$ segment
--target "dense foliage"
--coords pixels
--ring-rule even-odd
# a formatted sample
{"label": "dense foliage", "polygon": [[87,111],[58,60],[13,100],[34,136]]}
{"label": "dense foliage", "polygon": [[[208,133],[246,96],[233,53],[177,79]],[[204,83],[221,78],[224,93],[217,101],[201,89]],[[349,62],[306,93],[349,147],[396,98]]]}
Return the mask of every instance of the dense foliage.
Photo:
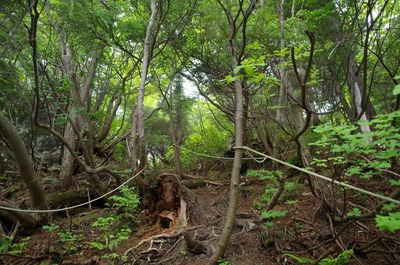
{"label": "dense foliage", "polygon": [[[155,8],[149,1],[45,0],[1,0],[0,7],[0,108],[2,117],[12,123],[22,140],[34,170],[33,179],[43,183],[49,180],[64,191],[72,190],[75,185],[87,185],[96,196],[104,194],[110,189],[110,183],[120,184],[147,164],[147,172],[160,170],[194,174],[213,166],[216,157],[233,157],[233,148],[238,142],[238,130],[243,131],[242,144],[263,153],[325,175],[335,180],[351,183],[378,179],[390,188],[370,191],[398,200],[400,169],[400,29],[399,20],[400,6],[397,0],[273,1],[203,1],[191,0],[155,1]],[[364,208],[347,205],[347,189],[328,193],[310,178],[306,180],[316,198],[323,198],[331,213],[340,208],[342,220],[373,215],[379,229],[394,232],[400,229],[398,205],[381,202],[369,203],[358,201]],[[272,209],[277,203],[295,203],[295,198],[290,197],[292,182],[286,182],[285,175],[273,164],[273,170],[249,172],[273,184],[254,205],[261,213],[268,227],[272,227],[274,218],[286,214]],[[15,158],[15,147],[2,122],[0,128],[0,185],[6,187],[15,182],[15,175],[25,167]],[[124,197],[111,197],[114,206],[134,211],[139,201],[123,190]],[[112,219],[96,220],[97,227],[102,230],[109,223],[123,219],[134,220],[132,215],[112,215]],[[129,227],[122,227],[115,232],[120,241],[107,245],[111,249],[126,238],[130,232]],[[352,252],[344,251],[337,259],[346,261]],[[138,179],[138,190],[142,196],[145,180]],[[66,242],[74,242],[73,235],[61,234]],[[330,202],[340,197],[344,204],[338,207]],[[92,247],[105,248],[103,243],[89,242]],[[1,192],[0,200],[6,199],[7,192]],[[33,181],[23,179],[28,187]]]}

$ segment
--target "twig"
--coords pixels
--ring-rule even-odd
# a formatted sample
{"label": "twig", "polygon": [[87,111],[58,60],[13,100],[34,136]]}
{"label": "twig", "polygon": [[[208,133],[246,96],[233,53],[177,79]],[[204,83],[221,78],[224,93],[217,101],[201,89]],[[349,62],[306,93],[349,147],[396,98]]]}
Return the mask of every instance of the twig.
{"label": "twig", "polygon": [[40,256],[31,256],[21,255],[9,253],[0,253],[0,256],[9,256],[19,258],[29,259],[33,260],[40,259],[44,259],[48,257],[49,256],[44,255]]}
{"label": "twig", "polygon": [[167,238],[174,238],[179,236],[182,235],[182,231],[177,232],[179,233],[171,234],[164,234],[166,233],[156,235],[152,237],[145,239],[144,239],[137,244],[137,245],[125,251],[124,255],[126,256],[133,250],[139,247],[145,243],[150,241],[150,242],[154,240],[154,239]]}
{"label": "twig", "polygon": [[199,180],[205,183],[206,184],[218,186],[222,186],[224,185],[223,183],[207,180],[205,180],[201,178],[191,175],[184,174],[184,178],[187,178],[195,180]]}
{"label": "twig", "polygon": [[329,249],[321,255],[315,260],[310,264],[314,264],[312,265],[316,264],[319,264],[320,261],[329,255],[333,253],[334,253],[335,250],[332,248]]}

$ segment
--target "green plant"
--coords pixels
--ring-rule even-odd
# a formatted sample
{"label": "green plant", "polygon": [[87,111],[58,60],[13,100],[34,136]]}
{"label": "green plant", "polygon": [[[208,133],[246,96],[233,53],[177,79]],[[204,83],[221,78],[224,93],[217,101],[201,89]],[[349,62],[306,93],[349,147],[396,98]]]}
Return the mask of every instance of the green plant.
{"label": "green plant", "polygon": [[29,239],[30,241],[31,237],[25,237],[18,243],[12,245],[10,250],[9,253],[14,254],[19,254],[26,249],[27,249],[27,245],[29,244]]}
{"label": "green plant", "polygon": [[43,229],[48,231],[49,233],[49,235],[47,245],[47,250],[49,251],[51,243],[51,240],[53,232],[59,228],[59,225],[51,224],[47,225],[45,225],[42,227]]}
{"label": "green plant", "polygon": [[258,210],[262,210],[271,200],[273,196],[277,190],[277,182],[278,178],[282,178],[282,172],[278,170],[274,171],[264,170],[266,169],[261,169],[259,170],[250,170],[247,172],[247,176],[254,177],[256,177],[262,180],[268,180],[268,183],[272,182],[272,185],[269,185],[265,188],[263,193],[260,198],[260,201],[254,201],[253,204]]}
{"label": "green plant", "polygon": [[228,261],[222,258],[219,258],[218,263],[220,265],[229,265],[232,264]]}
{"label": "green plant", "polygon": [[107,248],[111,250],[115,249],[119,244],[121,242],[128,239],[131,233],[129,226],[130,223],[137,222],[137,218],[131,213],[137,210],[139,203],[139,196],[134,192],[134,188],[122,187],[121,190],[121,196],[117,195],[111,196],[108,204],[111,214],[106,217],[99,217],[91,226],[96,227],[104,232],[99,239],[101,241],[85,242],[92,247],[101,250]]}
{"label": "green plant", "polygon": [[0,253],[2,253],[7,250],[9,251],[6,251],[10,254],[20,254],[26,249],[30,239],[30,237],[26,237],[22,239],[19,243],[12,243],[13,239],[13,236],[3,235],[3,240],[0,245]]}
{"label": "green plant", "polygon": [[98,228],[104,232],[99,239],[106,243],[96,242],[98,241],[92,242],[85,242],[96,249],[102,250],[108,248],[112,250],[117,247],[119,243],[123,241],[128,239],[131,233],[131,229],[125,225],[119,229],[113,228],[113,224],[116,220],[116,218],[112,216],[106,218],[100,217],[91,225]]}
{"label": "green plant", "polygon": [[51,233],[55,231],[55,230],[59,228],[59,225],[51,224],[49,225],[44,225],[42,228],[45,230],[49,231]]}
{"label": "green plant", "polygon": [[265,220],[264,225],[266,228],[269,228],[272,227],[275,223],[271,220],[278,217],[282,217],[286,216],[287,212],[287,211],[274,210],[271,210],[267,211],[262,211],[261,214],[262,218]]}
{"label": "green plant", "polygon": [[105,231],[109,230],[109,227],[113,225],[116,220],[115,216],[111,215],[113,216],[103,217],[99,217],[96,221],[92,223],[92,226],[95,227],[99,228],[101,230]]}
{"label": "green plant", "polygon": [[100,242],[86,242],[86,244],[88,244],[92,247],[101,251],[102,250],[108,247],[104,244]]}
{"label": "green plant", "polygon": [[[325,258],[318,262],[319,265],[343,265],[348,264],[351,260],[351,255],[353,254],[353,250],[346,250],[338,255],[336,258]],[[289,257],[293,259],[300,264],[315,264],[315,261],[309,258],[296,256],[297,255],[287,253],[282,255],[284,257]]]}
{"label": "green plant", "polygon": [[298,201],[296,200],[288,200],[284,202],[284,204],[289,205],[294,205],[298,203]]}
{"label": "green plant", "polygon": [[282,172],[278,170],[273,171],[262,169],[258,169],[260,170],[248,170],[247,172],[247,176],[252,177],[257,177],[262,180],[270,180],[275,181],[278,179],[276,178],[283,175],[283,173]]}
{"label": "green plant", "polygon": [[184,260],[188,258],[188,254],[186,250],[181,250],[179,253],[180,255]]}
{"label": "green plant", "polygon": [[77,239],[76,235],[73,235],[73,233],[69,231],[65,231],[65,232],[62,231],[57,233],[61,240],[61,242],[65,242],[74,241]]}
{"label": "green plant", "polygon": [[281,255],[284,257],[289,257],[293,259],[297,262],[301,264],[308,264],[313,263],[313,260],[305,257],[300,257],[293,254],[288,253],[286,254]]}
{"label": "green plant", "polygon": [[110,250],[114,249],[114,248],[118,247],[118,244],[123,241],[128,239],[131,233],[132,232],[130,228],[122,228],[121,230],[117,232],[116,236],[110,236],[110,238],[108,246]]}
{"label": "green plant", "polygon": [[389,213],[388,216],[377,215],[375,219],[376,223],[380,230],[387,230],[393,233],[394,232],[400,229],[400,212],[397,212],[393,213]]}
{"label": "green plant", "polygon": [[341,253],[335,258],[326,258],[321,260],[318,264],[321,265],[341,265],[348,264],[351,260],[351,255],[353,254],[353,250],[346,250]]}
{"label": "green plant", "polygon": [[80,244],[77,244],[78,236],[69,231],[61,231],[56,234],[60,237],[61,242],[65,243],[63,246],[63,248],[69,252],[77,251],[80,246]]}
{"label": "green plant", "polygon": [[361,216],[361,210],[358,208],[354,208],[353,210],[347,213],[347,216],[352,217],[357,217]]}
{"label": "green plant", "polygon": [[137,218],[132,214],[138,207],[140,202],[140,199],[136,192],[135,193],[134,187],[130,187],[123,186],[120,191],[121,192],[121,196],[115,195],[110,197],[110,203],[106,204],[111,208],[109,209],[116,209],[120,212],[112,216],[117,220],[126,219],[126,221],[137,222]]}
{"label": "green plant", "polygon": [[287,161],[287,163],[297,166],[301,167],[299,166],[301,166],[301,162],[298,156],[291,156]]}
{"label": "green plant", "polygon": [[126,262],[128,257],[123,255],[121,255],[115,252],[111,252],[113,253],[108,253],[101,256],[102,259],[106,259],[106,260],[115,262],[115,264],[120,264],[117,262]]}
{"label": "green plant", "polygon": [[0,245],[0,253],[2,253],[7,250],[12,246],[12,236],[4,235],[2,235],[2,241]]}
{"label": "green plant", "polygon": [[362,178],[370,178],[376,174],[380,174],[391,167],[391,163],[397,160],[400,155],[400,127],[392,125],[394,120],[399,120],[400,116],[400,111],[396,111],[391,113],[378,115],[372,120],[366,123],[374,130],[367,133],[359,133],[359,126],[364,124],[360,122],[356,125],[341,125],[325,124],[315,127],[314,131],[320,139],[309,145],[318,147],[317,153],[323,157],[313,159],[312,165],[320,167],[331,168],[338,166],[342,167],[348,177],[354,176],[358,176]]}

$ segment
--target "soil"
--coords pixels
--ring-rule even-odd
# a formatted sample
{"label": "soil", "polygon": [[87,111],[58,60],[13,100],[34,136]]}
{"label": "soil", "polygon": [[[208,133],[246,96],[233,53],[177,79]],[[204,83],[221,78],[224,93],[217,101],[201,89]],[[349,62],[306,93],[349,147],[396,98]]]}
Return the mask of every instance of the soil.
{"label": "soil", "polygon": [[[16,238],[17,243],[7,251],[0,255],[0,264],[184,264],[201,265],[206,264],[222,230],[225,214],[229,201],[229,173],[212,171],[199,177],[214,183],[191,189],[195,196],[190,198],[183,196],[188,202],[185,219],[188,223],[186,230],[179,226],[179,216],[183,215],[183,209],[167,207],[159,214],[140,211],[132,213],[140,219],[138,223],[130,223],[131,232],[128,237],[111,248],[112,241],[119,236],[114,233],[116,226],[121,224],[116,221],[106,231],[92,225],[98,218],[110,216],[111,211],[100,207],[71,212],[66,216],[56,216],[49,226],[54,228],[40,228],[36,233],[29,237]],[[235,226],[224,259],[219,264],[248,264],[300,264],[307,259],[315,264],[324,259],[336,259],[336,263],[319,263],[323,264],[400,264],[400,234],[383,232],[376,228],[373,219],[356,219],[338,223],[331,212],[325,209],[320,199],[313,196],[307,184],[300,181],[301,176],[291,177],[289,186],[270,215],[277,214],[274,218],[266,218],[264,198],[268,189],[274,186],[274,182],[247,176],[242,177],[239,207]],[[360,180],[359,185],[364,188],[375,191],[378,187],[387,194],[391,187],[380,178],[369,180]],[[360,207],[364,206],[370,209],[376,202],[370,198],[365,199],[357,193],[347,192],[346,200]],[[349,263],[337,256],[348,249],[353,249],[354,253],[349,255]],[[198,245],[188,248],[187,236]],[[344,205],[339,202],[344,199],[342,195],[338,198],[338,209]],[[168,220],[164,225],[160,222],[164,217]],[[356,207],[348,205],[348,211]],[[48,193],[52,189],[47,187]],[[108,247],[106,239],[108,233]]]}

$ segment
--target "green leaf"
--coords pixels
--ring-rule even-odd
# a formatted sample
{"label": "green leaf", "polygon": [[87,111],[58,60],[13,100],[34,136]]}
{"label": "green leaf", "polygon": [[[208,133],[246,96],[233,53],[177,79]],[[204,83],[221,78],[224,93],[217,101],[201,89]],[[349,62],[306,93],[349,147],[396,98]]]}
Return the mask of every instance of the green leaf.
{"label": "green leaf", "polygon": [[358,208],[354,208],[352,211],[347,213],[347,216],[351,217],[352,216],[356,217],[361,216],[361,210]]}
{"label": "green leaf", "polygon": [[354,175],[359,174],[363,171],[362,170],[360,167],[353,167],[348,169],[347,168],[347,172],[350,176]]}
{"label": "green leaf", "polygon": [[393,91],[393,95],[395,96],[399,94],[400,94],[400,84],[399,84],[395,86]]}
{"label": "green leaf", "polygon": [[106,246],[99,242],[85,242],[95,248],[97,248],[99,250],[103,250]]}
{"label": "green leaf", "polygon": [[262,212],[261,215],[263,219],[269,219],[279,217],[284,217],[286,215],[287,211],[280,211],[274,210],[270,210],[266,212]]}
{"label": "green leaf", "polygon": [[389,180],[390,184],[393,186],[400,186],[400,179],[399,181],[395,180]]}
{"label": "green leaf", "polygon": [[299,257],[295,255],[291,254],[287,253],[289,254],[285,254],[282,256],[286,256],[291,258],[302,264],[313,263],[313,260],[308,258],[303,257]]}
{"label": "green leaf", "polygon": [[387,230],[391,232],[395,232],[395,231],[400,229],[400,212],[395,212],[397,213],[389,213],[389,215],[387,216],[377,215],[375,219],[376,223],[377,226],[382,230]]}
{"label": "green leaf", "polygon": [[388,203],[390,204],[384,204],[382,208],[382,209],[387,211],[391,211],[396,208],[397,205],[393,203]]}

